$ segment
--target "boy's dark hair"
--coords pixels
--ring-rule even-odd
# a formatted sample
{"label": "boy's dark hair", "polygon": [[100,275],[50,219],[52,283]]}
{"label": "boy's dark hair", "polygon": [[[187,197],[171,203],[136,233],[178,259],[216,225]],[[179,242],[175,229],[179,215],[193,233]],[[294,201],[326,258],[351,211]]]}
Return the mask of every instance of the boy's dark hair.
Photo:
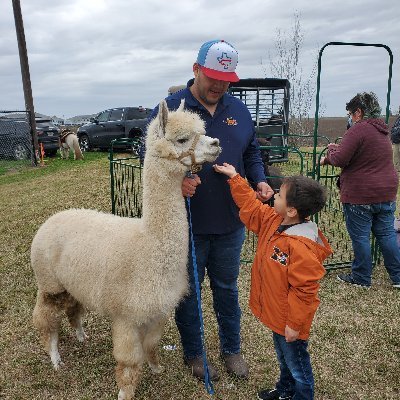
{"label": "boy's dark hair", "polygon": [[366,93],[368,92],[362,92],[364,93],[359,93],[350,100],[346,105],[346,110],[351,113],[355,113],[358,108],[360,108],[366,118],[378,118],[381,113],[381,108],[379,104],[378,98],[374,92]]}
{"label": "boy's dark hair", "polygon": [[326,189],[317,181],[307,177],[299,175],[297,176],[286,177],[283,182],[286,188],[286,202],[288,207],[294,207],[297,211],[300,218],[304,219],[322,210],[326,202],[327,198]]}

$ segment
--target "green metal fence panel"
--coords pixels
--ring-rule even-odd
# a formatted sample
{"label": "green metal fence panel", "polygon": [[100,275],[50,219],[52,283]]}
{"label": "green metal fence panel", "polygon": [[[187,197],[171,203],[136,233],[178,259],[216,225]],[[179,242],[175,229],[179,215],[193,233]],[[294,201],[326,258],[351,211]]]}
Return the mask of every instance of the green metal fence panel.
{"label": "green metal fence panel", "polygon": [[[324,209],[313,218],[317,223],[326,236],[335,254],[327,259],[325,266],[327,270],[350,267],[352,260],[352,251],[351,242],[346,227],[338,190],[336,183],[339,170],[331,166],[324,166],[318,172],[318,179],[328,190],[328,200]],[[118,158],[118,154],[110,152],[110,165],[112,212],[117,215],[128,217],[140,217],[142,213],[142,167],[137,157],[126,157]],[[273,178],[281,178],[296,174],[310,174],[313,163],[313,152],[293,148],[289,148],[289,162],[275,164],[279,169],[279,175],[269,176]],[[243,263],[252,263],[257,245],[257,237],[251,232],[247,232],[241,258]],[[374,240],[372,238],[374,261],[376,261],[378,256]],[[324,149],[318,153],[318,157],[322,156]]]}
{"label": "green metal fence panel", "polygon": [[112,142],[109,156],[110,164],[111,198],[112,208],[112,213],[116,215],[127,217],[142,217],[142,167],[139,158],[136,156],[130,156],[122,155],[114,151],[114,145],[120,143],[119,139]]}
{"label": "green metal fence panel", "polygon": [[[337,178],[333,175],[334,170],[329,171],[328,165],[323,167],[319,166],[319,161],[326,148],[318,153],[318,128],[320,100],[322,57],[324,50],[330,46],[347,46],[384,48],[388,53],[389,58],[386,103],[386,115],[385,120],[387,124],[389,120],[391,85],[392,75],[393,55],[391,50],[387,45],[372,43],[374,44],[354,42],[328,42],[319,50],[317,79],[316,102],[314,125],[313,164],[312,170],[310,176],[321,181],[327,185],[328,181],[332,183],[334,178],[337,182]],[[343,216],[339,200],[335,205],[335,201],[339,199],[338,189],[336,189],[337,193],[329,196],[330,198],[328,206],[328,210],[340,210]],[[371,248],[374,265],[379,262],[380,258],[379,250],[375,239],[371,234]],[[324,223],[328,233],[329,240],[329,233],[332,225],[328,224],[329,219],[326,215],[324,219],[322,216],[319,220],[319,224],[323,229]],[[330,243],[340,243],[340,246],[333,246],[334,251],[340,255],[347,242],[341,242],[337,240]],[[338,232],[342,232],[341,225],[336,226]],[[345,232],[343,239],[348,239],[348,234]],[[337,265],[347,266],[345,262]],[[336,267],[334,263],[329,267]],[[332,184],[330,186],[332,191]]]}

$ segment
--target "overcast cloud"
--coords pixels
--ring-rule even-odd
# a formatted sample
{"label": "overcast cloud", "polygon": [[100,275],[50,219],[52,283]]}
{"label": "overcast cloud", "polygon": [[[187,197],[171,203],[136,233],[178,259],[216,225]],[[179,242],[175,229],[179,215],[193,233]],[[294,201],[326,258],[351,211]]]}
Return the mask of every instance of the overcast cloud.
{"label": "overcast cloud", "polygon": [[[302,53],[304,77],[308,77],[319,50],[325,43],[334,41],[380,43],[390,46],[394,56],[391,104],[392,111],[398,111],[400,103],[400,2],[396,0],[354,0],[350,2],[327,0],[320,2],[305,0],[292,1],[262,0],[148,0],[144,1],[112,0],[21,0],[21,4],[29,59],[35,111],[45,114],[69,117],[95,113],[110,107],[127,106],[139,106],[152,107],[162,99],[171,85],[184,84],[192,77],[192,65],[196,58],[200,45],[207,40],[221,38],[233,43],[239,53],[238,75],[243,78],[270,77],[268,54],[273,53],[276,29],[291,31],[295,11],[299,12],[302,30],[305,37]],[[345,115],[345,103],[359,91],[376,91],[383,109],[385,107],[389,60],[386,50],[379,48],[327,47],[322,55],[321,95],[325,116]],[[0,110],[24,109],[24,101],[18,51],[11,0],[2,0],[0,16]]]}

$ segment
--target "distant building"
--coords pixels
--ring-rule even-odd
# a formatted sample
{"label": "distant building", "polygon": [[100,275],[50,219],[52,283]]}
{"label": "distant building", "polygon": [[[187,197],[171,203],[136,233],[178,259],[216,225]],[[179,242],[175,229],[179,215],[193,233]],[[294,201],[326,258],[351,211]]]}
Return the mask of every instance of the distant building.
{"label": "distant building", "polygon": [[58,126],[59,125],[64,125],[64,119],[60,118],[56,116],[52,116],[51,119],[54,125]]}
{"label": "distant building", "polygon": [[93,114],[91,115],[82,115],[69,118],[64,121],[64,124],[67,125],[82,125],[90,122],[90,119],[94,117],[97,114]]}

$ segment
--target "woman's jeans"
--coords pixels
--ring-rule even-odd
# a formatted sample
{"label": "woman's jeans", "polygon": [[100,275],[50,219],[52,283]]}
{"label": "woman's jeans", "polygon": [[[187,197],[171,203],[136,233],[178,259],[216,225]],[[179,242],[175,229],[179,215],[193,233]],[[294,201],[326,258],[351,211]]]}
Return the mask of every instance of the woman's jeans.
{"label": "woman's jeans", "polygon": [[400,283],[400,250],[397,242],[396,233],[394,229],[394,214],[396,207],[396,202],[384,202],[364,205],[357,205],[345,203],[343,205],[347,229],[352,241],[354,256],[354,260],[352,264],[352,277],[356,283],[371,286],[372,260],[370,237],[371,230],[376,239],[383,256],[384,264],[391,279],[396,284]]}
{"label": "woman's jeans", "polygon": [[308,342],[303,340],[298,340],[288,343],[283,336],[273,332],[273,340],[276,353],[280,368],[280,377],[276,387],[281,397],[288,397],[293,396],[292,400],[312,400],[314,397],[314,379],[309,354],[307,350]]}
{"label": "woman's jeans", "polygon": [[[245,235],[244,227],[229,234],[220,234],[194,235],[198,274],[200,285],[203,281],[206,269],[209,279],[212,292],[214,309],[218,323],[221,351],[224,353],[235,354],[240,352],[240,322],[241,312],[238,299],[237,279],[239,274],[241,250]],[[181,302],[175,312],[175,319],[181,338],[185,358],[190,359],[201,356],[203,352],[200,329],[200,324],[196,292],[194,280],[192,259],[190,246],[188,269],[190,288],[190,292]]]}

